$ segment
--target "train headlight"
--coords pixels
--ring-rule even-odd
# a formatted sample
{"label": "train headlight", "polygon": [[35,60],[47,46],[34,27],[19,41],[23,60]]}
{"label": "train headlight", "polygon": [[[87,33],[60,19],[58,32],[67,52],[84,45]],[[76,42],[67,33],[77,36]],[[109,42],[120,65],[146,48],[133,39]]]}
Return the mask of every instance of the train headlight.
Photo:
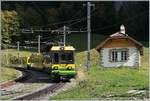
{"label": "train headlight", "polygon": [[73,68],[70,66],[68,66],[67,69],[70,70]]}
{"label": "train headlight", "polygon": [[53,68],[54,70],[58,70],[58,66],[54,66]]}
{"label": "train headlight", "polygon": [[64,50],[64,47],[60,47],[60,50]]}

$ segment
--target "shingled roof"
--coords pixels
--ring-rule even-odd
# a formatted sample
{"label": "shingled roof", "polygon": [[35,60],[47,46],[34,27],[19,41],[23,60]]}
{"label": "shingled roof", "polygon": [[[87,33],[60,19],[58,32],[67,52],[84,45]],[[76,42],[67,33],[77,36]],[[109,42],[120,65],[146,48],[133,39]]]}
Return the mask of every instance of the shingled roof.
{"label": "shingled roof", "polygon": [[96,47],[96,49],[99,53],[101,49],[105,44],[107,42],[110,40],[115,39],[127,39],[131,41],[136,45],[139,50],[141,55],[143,55],[143,45],[139,42],[134,39],[126,34],[124,34],[120,32],[117,32],[111,35],[100,44]]}

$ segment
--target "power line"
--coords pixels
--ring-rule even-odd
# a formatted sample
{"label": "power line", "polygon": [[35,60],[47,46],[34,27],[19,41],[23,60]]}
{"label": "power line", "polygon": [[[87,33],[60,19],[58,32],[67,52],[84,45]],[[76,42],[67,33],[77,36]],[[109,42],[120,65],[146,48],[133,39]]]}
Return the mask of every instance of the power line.
{"label": "power line", "polygon": [[[87,19],[86,17],[82,17],[84,18],[80,18],[82,19],[78,21],[68,25],[66,26],[71,26],[76,24]],[[94,14],[93,12],[99,8],[94,8],[91,12],[91,16],[95,15]],[[87,28],[87,27],[86,26],[86,28]],[[84,29],[84,28],[83,27],[83,29]]]}
{"label": "power line", "polygon": [[87,19],[88,18],[82,18],[82,19],[78,21],[68,25],[66,26],[71,26],[76,24]]}
{"label": "power line", "polygon": [[[117,23],[116,23],[112,25],[100,28],[96,28],[91,31],[104,30],[110,28],[111,28],[120,24],[121,22]],[[135,19],[135,18],[140,16],[144,14],[149,12],[150,11],[146,11],[133,17],[131,17],[127,19],[125,19],[125,21],[123,22],[125,22]]]}
{"label": "power line", "polygon": [[[78,18],[78,19],[67,20],[65,21],[61,21],[49,24],[37,26],[33,26],[32,28],[43,27],[55,25],[63,24],[67,23],[71,23],[71,22],[80,20],[82,18]],[[27,27],[23,29],[28,29],[32,27]]]}
{"label": "power line", "polygon": [[[37,30],[33,29],[35,30],[32,29],[30,30],[22,30],[26,32],[23,33],[28,33],[41,32],[56,32],[60,33],[64,32],[62,33],[69,32],[67,33],[76,32],[87,32],[85,31],[80,31],[82,30],[78,31],[67,31],[63,30],[63,31],[59,29],[57,30],[49,30],[51,29],[47,30],[38,29],[40,30],[35,29]],[[76,22],[68,25],[69,26],[75,25],[76,24],[87,19],[88,18],[83,17],[83,18]],[[65,35],[67,34],[64,34],[64,46],[65,44]],[[92,13],[97,9],[93,9],[91,13]]]}
{"label": "power line", "polygon": [[[55,25],[63,24],[67,23],[71,23],[71,22],[76,21],[81,22],[77,20],[81,20],[84,21],[82,20],[87,18],[85,17],[81,17],[81,18],[69,20],[58,22],[44,25],[37,26],[33,26],[33,28],[39,27],[43,27]],[[91,12],[91,14],[96,10],[99,8],[94,8]],[[30,28],[28,27],[24,28],[26,29]],[[75,15],[78,15],[79,11],[78,13]],[[76,23],[77,22],[75,22],[75,23]],[[72,24],[72,25],[73,25],[74,24]]]}

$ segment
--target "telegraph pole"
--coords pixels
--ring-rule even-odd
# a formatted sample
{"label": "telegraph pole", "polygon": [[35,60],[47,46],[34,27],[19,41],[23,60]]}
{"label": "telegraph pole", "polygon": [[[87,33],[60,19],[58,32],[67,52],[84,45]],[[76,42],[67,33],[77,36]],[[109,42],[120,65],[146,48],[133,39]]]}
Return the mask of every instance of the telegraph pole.
{"label": "telegraph pole", "polygon": [[88,33],[87,40],[87,58],[86,62],[87,70],[89,70],[90,66],[90,48],[91,38],[90,40],[91,34],[90,36],[91,32],[91,6],[94,6],[94,4],[92,4],[89,2],[87,2],[87,35]]}
{"label": "telegraph pole", "polygon": [[38,35],[38,53],[40,53],[40,37],[42,36]]}
{"label": "telegraph pole", "polygon": [[19,62],[19,53],[20,47],[19,49],[20,45],[19,46],[20,42],[18,41],[17,40],[17,44],[18,56],[18,64]]}
{"label": "telegraph pole", "polygon": [[64,47],[66,43],[66,26],[63,27],[64,33],[63,31],[64,38],[63,42],[64,40]]}
{"label": "telegraph pole", "polygon": [[1,59],[2,59],[1,56],[2,58],[1,52],[1,48],[2,44],[1,46],[2,42],[1,44],[2,37],[1,33],[2,33],[1,31],[0,36],[0,69],[1,67],[1,62],[2,64]]}
{"label": "telegraph pole", "polygon": [[18,40],[17,43],[17,49],[19,53],[20,47],[19,49],[20,44],[19,46],[20,42]]}
{"label": "telegraph pole", "polygon": [[[1,30],[3,29],[0,28],[0,33],[1,31],[0,36],[0,67],[1,69],[2,59],[1,51],[2,43],[2,31]],[[0,27],[1,27],[2,22],[0,25]],[[0,4],[1,6],[1,1]],[[0,20],[1,23],[1,19]],[[1,14],[0,16],[1,17]],[[0,69],[0,71],[1,71],[1,70]]]}

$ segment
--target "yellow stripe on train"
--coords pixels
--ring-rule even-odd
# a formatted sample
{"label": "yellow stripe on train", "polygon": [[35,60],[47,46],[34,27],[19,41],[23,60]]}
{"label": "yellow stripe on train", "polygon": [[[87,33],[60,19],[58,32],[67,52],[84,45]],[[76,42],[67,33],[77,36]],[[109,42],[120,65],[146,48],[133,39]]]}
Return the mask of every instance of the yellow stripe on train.
{"label": "yellow stripe on train", "polygon": [[70,68],[71,69],[75,69],[75,64],[52,64],[51,68],[52,66],[52,69],[65,69]]}

